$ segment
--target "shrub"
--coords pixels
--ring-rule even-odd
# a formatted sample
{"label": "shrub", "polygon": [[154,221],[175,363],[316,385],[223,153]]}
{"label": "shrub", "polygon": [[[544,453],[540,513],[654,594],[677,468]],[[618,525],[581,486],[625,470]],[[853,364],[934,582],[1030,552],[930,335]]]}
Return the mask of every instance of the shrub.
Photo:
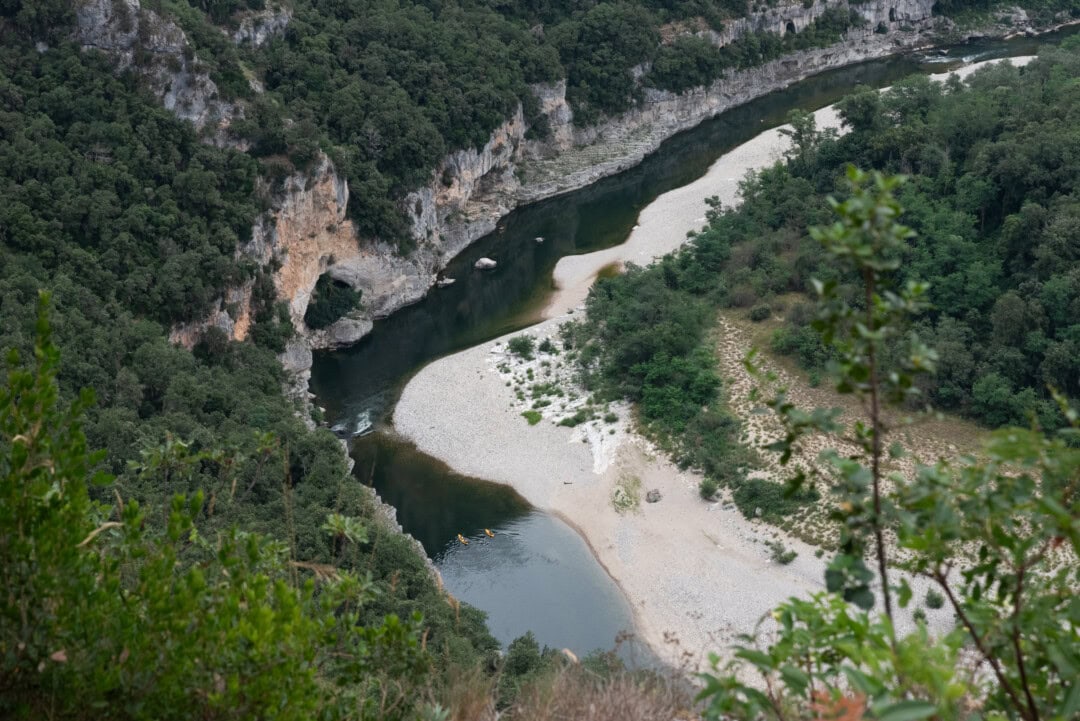
{"label": "shrub", "polygon": [[580,409],[571,416],[562,419],[558,424],[559,426],[574,427],[588,420],[590,415],[588,411],[584,409]]}
{"label": "shrub", "polygon": [[510,352],[525,360],[530,360],[533,358],[534,340],[532,336],[523,334],[510,339],[508,343],[508,348]]}
{"label": "shrub", "polygon": [[790,564],[798,555],[796,551],[787,548],[782,542],[774,541],[767,541],[766,544],[770,551],[770,559],[775,562],[784,565]]}
{"label": "shrub", "polygon": [[797,493],[789,493],[783,484],[755,478],[742,480],[736,485],[733,495],[734,502],[746,518],[757,518],[757,508],[761,509],[760,517],[773,522],[780,521],[798,511],[806,505],[821,498],[816,490],[809,487],[800,489]]}
{"label": "shrub", "polygon": [[771,317],[772,312],[771,307],[767,304],[764,303],[753,306],[749,312],[749,317],[752,322],[761,322]]}
{"label": "shrub", "polygon": [[536,425],[542,418],[542,414],[535,410],[526,410],[521,414],[528,422],[530,426]]}
{"label": "shrub", "polygon": [[719,490],[719,483],[714,479],[710,477],[704,477],[699,484],[699,495],[705,500],[709,501],[713,499]]}
{"label": "shrub", "polygon": [[926,594],[925,603],[928,608],[935,610],[942,608],[945,601],[944,596],[939,592],[931,588]]}
{"label": "shrub", "polygon": [[553,343],[550,338],[545,338],[538,346],[539,351],[550,354],[558,354],[559,352],[558,348]]}
{"label": "shrub", "polygon": [[321,329],[329,326],[360,305],[361,294],[349,286],[333,279],[327,274],[323,274],[316,283],[311,299],[304,317],[305,324],[312,329]]}
{"label": "shrub", "polygon": [[640,505],[641,489],[641,481],[639,477],[626,475],[619,478],[613,491],[612,502],[616,510],[621,513],[636,509]]}

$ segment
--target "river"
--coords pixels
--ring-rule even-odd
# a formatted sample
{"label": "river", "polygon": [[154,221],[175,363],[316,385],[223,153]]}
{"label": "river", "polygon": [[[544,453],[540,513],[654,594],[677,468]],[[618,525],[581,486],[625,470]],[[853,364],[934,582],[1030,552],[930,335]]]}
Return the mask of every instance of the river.
{"label": "river", "polygon": [[[621,632],[633,629],[633,615],[622,593],[595,559],[580,536],[554,516],[535,510],[508,487],[461,476],[397,438],[386,424],[403,383],[423,365],[443,355],[472,346],[535,323],[552,290],[551,273],[560,257],[602,249],[624,242],[642,209],[659,195],[698,179],[718,157],[769,128],[779,126],[794,107],[811,111],[835,102],[860,83],[880,88],[915,72],[941,72],[952,63],[1031,54],[1077,30],[1051,35],[952,47],[942,54],[899,56],[827,72],[732,110],[672,138],[636,167],[583,189],[519,209],[502,220],[495,231],[466,249],[445,270],[457,282],[376,324],[372,332],[353,348],[316,354],[310,387],[331,421],[371,411],[377,431],[353,442],[354,474],[396,508],[403,528],[417,538],[437,565],[451,594],[487,612],[490,630],[504,644],[531,629],[541,644],[582,652],[611,648]],[[477,272],[471,267],[480,256],[498,260],[495,271]],[[624,658],[637,654],[632,644],[623,646]],[[471,541],[466,547],[456,539],[459,533]]]}

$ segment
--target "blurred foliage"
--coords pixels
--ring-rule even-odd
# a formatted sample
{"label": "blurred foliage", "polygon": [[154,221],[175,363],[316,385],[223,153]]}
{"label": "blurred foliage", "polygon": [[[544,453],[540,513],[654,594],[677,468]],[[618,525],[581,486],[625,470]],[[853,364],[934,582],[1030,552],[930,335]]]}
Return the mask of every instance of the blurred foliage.
{"label": "blurred foliage", "polygon": [[[434,659],[422,645],[419,613],[403,621],[393,614],[365,624],[363,607],[379,589],[370,576],[327,564],[303,563],[299,547],[231,527],[219,530],[195,520],[210,517],[225,497],[186,492],[184,481],[196,464],[224,460],[217,452],[193,454],[185,444],[173,443],[145,456],[138,473],[165,489],[164,505],[142,504],[114,485],[110,502],[95,501],[90,489],[111,486],[113,477],[96,469],[105,454],[90,451],[80,421],[94,398],[87,390],[71,405],[61,402],[55,378],[59,359],[43,308],[38,320],[33,369],[20,366],[16,352],[10,355],[0,399],[0,564],[4,569],[5,592],[0,600],[0,711],[6,718],[172,718],[389,719],[410,717],[418,688],[426,688]],[[361,521],[332,515],[323,534],[338,546],[338,561],[368,541]]]}

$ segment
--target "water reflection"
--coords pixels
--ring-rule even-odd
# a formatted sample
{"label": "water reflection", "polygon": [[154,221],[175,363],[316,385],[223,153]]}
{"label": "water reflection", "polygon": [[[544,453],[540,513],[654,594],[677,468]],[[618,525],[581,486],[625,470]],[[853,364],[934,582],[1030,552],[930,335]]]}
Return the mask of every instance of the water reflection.
{"label": "water reflection", "polygon": [[497,525],[493,539],[479,533],[465,547],[456,541],[446,545],[435,559],[448,589],[457,597],[487,611],[491,632],[504,643],[531,630],[543,644],[559,648],[566,647],[580,655],[596,649],[610,650],[620,632],[632,630],[632,617],[627,602],[615,584],[604,573],[595,573],[596,562],[584,541],[569,527],[547,514],[534,511],[522,517]]}
{"label": "water reflection", "polygon": [[[397,507],[399,521],[423,546],[438,567],[448,590],[456,597],[487,612],[490,631],[504,644],[531,630],[542,644],[583,654],[596,649],[611,650],[619,633],[633,630],[632,612],[617,586],[602,569],[578,534],[550,515],[530,508],[511,488],[461,476],[434,459],[383,433],[360,438],[352,447],[357,476],[374,487],[386,501]],[[629,647],[622,649],[625,658],[648,661],[647,654]],[[470,542],[466,546],[456,539],[459,532]],[[493,531],[494,537],[486,536],[485,529]]]}

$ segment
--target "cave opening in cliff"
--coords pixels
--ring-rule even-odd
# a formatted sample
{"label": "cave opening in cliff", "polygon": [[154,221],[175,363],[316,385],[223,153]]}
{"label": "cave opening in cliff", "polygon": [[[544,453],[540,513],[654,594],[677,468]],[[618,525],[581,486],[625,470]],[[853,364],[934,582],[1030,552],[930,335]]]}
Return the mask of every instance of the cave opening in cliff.
{"label": "cave opening in cliff", "polygon": [[795,34],[797,31],[795,25],[793,21],[788,21],[786,25],[786,34]]}
{"label": "cave opening in cliff", "polygon": [[896,9],[894,8],[890,8],[889,13],[889,21],[892,22],[896,22]]}

